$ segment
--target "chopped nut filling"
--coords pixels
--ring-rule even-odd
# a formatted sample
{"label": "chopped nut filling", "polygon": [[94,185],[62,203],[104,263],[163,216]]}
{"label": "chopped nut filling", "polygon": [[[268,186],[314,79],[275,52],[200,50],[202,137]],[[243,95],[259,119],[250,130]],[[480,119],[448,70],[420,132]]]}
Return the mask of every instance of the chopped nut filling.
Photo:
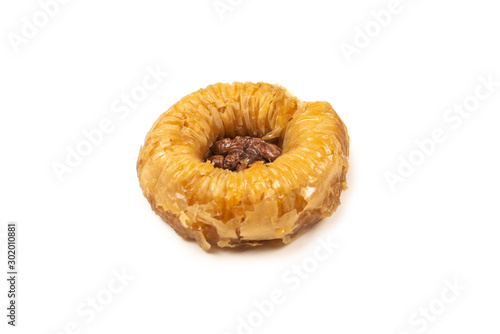
{"label": "chopped nut filling", "polygon": [[215,167],[236,171],[240,171],[246,169],[253,163],[259,161],[272,162],[282,154],[282,150],[276,145],[266,142],[260,138],[238,136],[233,139],[225,138],[214,143],[210,150],[210,155],[208,159]]}

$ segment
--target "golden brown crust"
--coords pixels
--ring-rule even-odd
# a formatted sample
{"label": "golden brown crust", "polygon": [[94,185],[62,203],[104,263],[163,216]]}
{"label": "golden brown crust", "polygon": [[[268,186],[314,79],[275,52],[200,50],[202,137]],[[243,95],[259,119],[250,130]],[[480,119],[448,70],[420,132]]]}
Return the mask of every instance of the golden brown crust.
{"label": "golden brown crust", "polygon": [[[230,84],[215,84],[186,96],[159,117],[148,134],[139,154],[137,169],[141,187],[153,210],[174,228],[178,234],[187,239],[195,239],[203,249],[208,250],[213,245],[223,247],[256,246],[272,240],[280,240],[284,243],[288,243],[323,218],[332,214],[340,203],[340,194],[346,187],[346,175],[348,167],[349,139],[345,126],[328,102],[301,102],[280,86],[263,83],[236,83]],[[218,139],[237,135],[277,139],[284,153],[274,161],[269,163],[257,162],[241,172],[235,172],[214,167],[209,161],[203,161],[210,146]]]}

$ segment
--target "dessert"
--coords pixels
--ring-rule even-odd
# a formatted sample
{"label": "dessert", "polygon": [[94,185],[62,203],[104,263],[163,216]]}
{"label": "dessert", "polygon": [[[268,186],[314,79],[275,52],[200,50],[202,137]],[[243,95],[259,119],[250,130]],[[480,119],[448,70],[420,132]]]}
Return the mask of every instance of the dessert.
{"label": "dessert", "polygon": [[228,247],[254,246],[275,242],[287,244],[323,218],[331,215],[339,205],[341,192],[346,189],[346,174],[348,169],[349,139],[345,125],[328,102],[301,102],[281,86],[264,83],[236,83],[230,84],[220,83],[209,86],[184,97],[158,118],[147,135],[138,157],[137,169],[140,185],[153,210],[182,237],[196,240],[204,250],[209,250],[211,246]]}

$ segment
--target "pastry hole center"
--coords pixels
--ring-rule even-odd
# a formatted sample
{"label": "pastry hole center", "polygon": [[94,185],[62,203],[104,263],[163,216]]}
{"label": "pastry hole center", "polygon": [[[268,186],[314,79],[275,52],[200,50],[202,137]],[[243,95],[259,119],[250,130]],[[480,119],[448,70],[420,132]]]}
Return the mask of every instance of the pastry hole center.
{"label": "pastry hole center", "polygon": [[226,138],[216,141],[209,149],[207,161],[210,161],[215,167],[238,172],[248,168],[254,163],[258,161],[262,161],[265,163],[272,162],[282,154],[281,148],[274,144],[269,142],[267,142],[260,138],[245,136],[237,136],[234,138]]}

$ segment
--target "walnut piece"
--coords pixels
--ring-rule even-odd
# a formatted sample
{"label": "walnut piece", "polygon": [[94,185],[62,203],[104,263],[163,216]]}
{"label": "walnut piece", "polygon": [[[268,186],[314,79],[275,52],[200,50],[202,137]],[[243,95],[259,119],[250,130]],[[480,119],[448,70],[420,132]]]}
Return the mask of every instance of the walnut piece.
{"label": "walnut piece", "polygon": [[216,167],[236,171],[241,171],[249,167],[253,163],[259,161],[272,162],[282,154],[282,150],[276,145],[267,142],[260,138],[236,136],[234,139],[226,138],[216,141],[212,146],[210,150],[210,157],[207,159]]}

